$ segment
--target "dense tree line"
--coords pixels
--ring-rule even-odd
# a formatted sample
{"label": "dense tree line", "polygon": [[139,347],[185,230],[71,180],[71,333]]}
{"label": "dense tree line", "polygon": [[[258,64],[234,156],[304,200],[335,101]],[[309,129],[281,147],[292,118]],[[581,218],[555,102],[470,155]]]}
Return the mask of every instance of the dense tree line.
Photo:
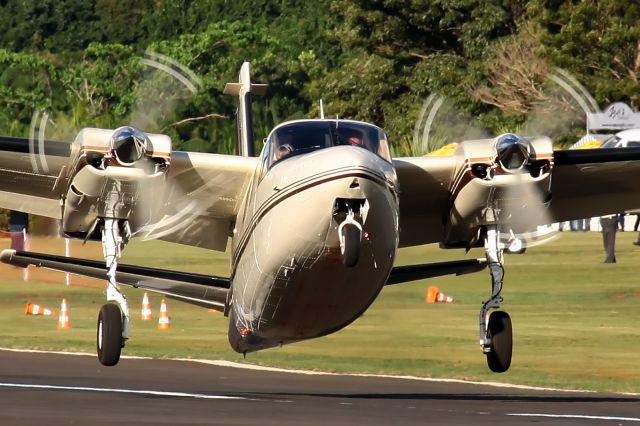
{"label": "dense tree line", "polygon": [[[45,131],[48,138],[70,140],[79,128],[87,126],[113,127],[132,122],[145,130],[170,134],[177,148],[227,153],[233,150],[235,100],[221,95],[225,82],[234,80],[242,60],[251,60],[256,81],[270,83],[269,94],[255,105],[256,136],[263,139],[271,127],[285,119],[318,116],[318,99],[324,98],[327,115],[368,120],[387,129],[396,154],[421,154],[425,147],[415,145],[414,136],[429,95],[440,95],[446,100],[433,127],[436,140],[447,142],[457,138],[510,130],[551,133],[560,143],[573,141],[584,132],[584,111],[557,83],[558,76],[571,75],[589,91],[602,108],[614,101],[626,101],[636,110],[640,108],[640,4],[610,0],[559,1],[551,0],[319,0],[312,2],[297,0],[93,0],[0,0],[0,133],[27,136],[35,113],[49,112]],[[159,65],[177,69],[167,57],[188,68],[188,85],[158,70]]]}

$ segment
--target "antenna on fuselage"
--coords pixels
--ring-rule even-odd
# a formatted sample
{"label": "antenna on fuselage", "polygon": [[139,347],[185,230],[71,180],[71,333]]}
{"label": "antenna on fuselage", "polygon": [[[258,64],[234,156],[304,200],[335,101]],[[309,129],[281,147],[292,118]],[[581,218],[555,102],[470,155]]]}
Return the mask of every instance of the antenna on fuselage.
{"label": "antenna on fuselage", "polygon": [[320,118],[323,119],[325,118],[324,111],[323,99],[320,99]]}
{"label": "antenna on fuselage", "polygon": [[239,104],[237,113],[238,145],[238,154],[242,156],[249,157],[255,156],[255,146],[252,115],[252,95],[260,96],[265,94],[268,85],[264,84],[255,84],[251,83],[250,72],[251,70],[249,62],[244,62],[241,67],[239,74],[239,83],[227,83],[224,89],[223,93],[227,95],[238,96],[239,100]]}

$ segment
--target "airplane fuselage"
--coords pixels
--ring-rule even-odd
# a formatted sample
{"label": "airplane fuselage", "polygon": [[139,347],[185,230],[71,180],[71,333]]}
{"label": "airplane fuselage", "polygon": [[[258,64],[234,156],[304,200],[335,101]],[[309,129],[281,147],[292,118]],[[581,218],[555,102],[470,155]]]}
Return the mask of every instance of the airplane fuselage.
{"label": "airplane fuselage", "polygon": [[[267,171],[258,167],[234,231],[229,339],[232,346],[237,352],[247,352],[320,336],[339,330],[359,317],[378,295],[392,268],[398,242],[398,205],[395,191],[397,180],[393,166],[372,152],[354,146],[335,146],[295,157],[277,164]],[[345,205],[352,205],[358,209],[363,233],[358,263],[350,267],[343,265],[338,230]]]}

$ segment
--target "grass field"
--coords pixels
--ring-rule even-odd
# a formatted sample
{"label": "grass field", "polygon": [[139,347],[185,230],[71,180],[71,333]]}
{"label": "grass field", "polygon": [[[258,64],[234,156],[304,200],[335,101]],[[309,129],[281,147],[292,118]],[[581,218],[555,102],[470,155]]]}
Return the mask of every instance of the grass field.
{"label": "grass field", "polygon": [[[460,277],[444,277],[386,288],[371,308],[351,326],[331,336],[248,355],[246,362],[274,366],[342,372],[365,372],[497,381],[522,384],[607,391],[640,392],[640,248],[631,244],[637,233],[618,233],[617,264],[603,264],[604,255],[600,233],[564,233],[557,239],[543,246],[530,248],[525,255],[507,255],[503,308],[511,314],[514,328],[514,354],[511,369],[505,374],[490,374],[478,344],[478,314],[482,301],[489,297],[490,283],[487,271]],[[64,274],[30,269],[30,282],[22,282],[22,270],[3,265],[0,270],[4,279],[0,288],[0,347],[11,347],[94,352],[97,313],[104,300],[104,283],[74,276],[70,287],[64,286]],[[220,314],[170,300],[171,330],[157,331],[156,322],[138,320],[142,292],[127,289],[128,300],[134,313],[131,338],[123,353],[128,355],[243,360],[226,343],[227,320]],[[134,241],[127,248],[123,262],[225,275],[229,268],[227,255],[164,243]],[[482,252],[444,251],[432,246],[401,250],[398,263],[407,264],[484,256]],[[68,300],[72,329],[56,330],[57,317],[25,317],[24,308],[27,301],[58,309],[63,296]],[[444,292],[457,298],[455,304],[428,305],[424,303],[426,288],[435,284]],[[63,240],[35,240],[31,250],[63,253]],[[99,245],[80,246],[74,242],[71,255],[101,259]],[[155,320],[160,301],[160,296],[150,295]],[[0,240],[0,246],[9,246],[8,240]]]}

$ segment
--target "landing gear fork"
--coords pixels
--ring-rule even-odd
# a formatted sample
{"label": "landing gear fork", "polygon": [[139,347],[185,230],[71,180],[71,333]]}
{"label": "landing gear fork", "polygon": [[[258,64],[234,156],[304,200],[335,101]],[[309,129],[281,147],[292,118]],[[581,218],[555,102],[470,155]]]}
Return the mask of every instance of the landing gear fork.
{"label": "landing gear fork", "polygon": [[352,267],[356,265],[360,256],[362,237],[362,226],[355,218],[354,210],[349,206],[345,220],[338,226],[338,232],[340,243],[341,253],[343,257],[343,264],[348,267]]}

